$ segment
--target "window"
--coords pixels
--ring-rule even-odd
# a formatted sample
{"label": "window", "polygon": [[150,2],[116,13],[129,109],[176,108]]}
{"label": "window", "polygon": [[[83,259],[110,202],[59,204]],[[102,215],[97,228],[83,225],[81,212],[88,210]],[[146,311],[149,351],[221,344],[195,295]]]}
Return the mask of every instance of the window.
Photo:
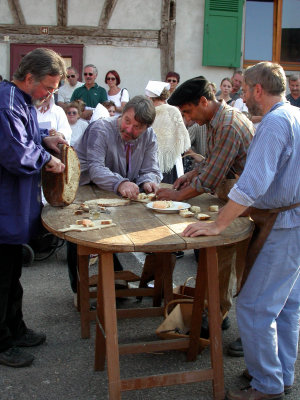
{"label": "window", "polygon": [[287,70],[300,70],[300,22],[299,18],[300,6],[300,0],[246,0],[244,57],[244,67],[246,67],[260,61],[271,61],[279,63]]}

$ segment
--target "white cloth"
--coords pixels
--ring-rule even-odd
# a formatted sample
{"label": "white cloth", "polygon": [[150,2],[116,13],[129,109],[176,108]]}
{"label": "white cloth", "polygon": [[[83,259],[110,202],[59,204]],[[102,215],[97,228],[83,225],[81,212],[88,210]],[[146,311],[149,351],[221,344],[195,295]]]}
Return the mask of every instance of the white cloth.
{"label": "white cloth", "polygon": [[62,133],[68,143],[70,143],[72,131],[70,126],[66,115],[64,110],[59,106],[54,103],[53,95],[50,100],[50,106],[48,110],[44,113],[40,112],[36,107],[37,113],[37,118],[40,128],[49,130],[54,128],[58,132]]}
{"label": "white cloth", "polygon": [[177,159],[191,146],[189,134],[184,124],[180,111],[175,107],[168,104],[163,104],[156,107],[156,116],[152,126],[156,134],[158,143],[158,159],[161,172],[169,172],[176,163]]}
{"label": "white cloth", "polygon": [[95,109],[94,108],[93,114],[90,120],[90,123],[95,121],[99,119],[110,117],[109,113],[106,107],[105,107],[100,103],[98,103],[98,104]]}
{"label": "white cloth", "polygon": [[82,119],[78,119],[76,123],[72,125],[70,125],[71,127],[72,132],[70,144],[72,146],[76,149],[76,145],[84,133],[89,124],[88,123],[88,122]]}
{"label": "white cloth", "polygon": [[166,82],[158,81],[149,81],[145,89],[145,92],[146,96],[151,97],[159,97],[164,89],[166,88],[168,91],[170,88],[170,84]]}
{"label": "white cloth", "polygon": [[62,102],[65,103],[70,102],[71,97],[75,89],[76,89],[82,86],[84,83],[78,81],[75,86],[70,86],[68,82],[65,82],[64,85],[59,88],[58,93],[58,102]]}
{"label": "white cloth", "polygon": [[[127,89],[124,88],[120,90],[120,92],[115,95],[109,95],[107,91],[107,94],[108,100],[112,101],[115,103],[116,107],[121,107],[122,104],[120,103],[125,102],[127,103],[129,100],[129,93]],[[122,114],[116,111],[115,116],[119,116]]]}

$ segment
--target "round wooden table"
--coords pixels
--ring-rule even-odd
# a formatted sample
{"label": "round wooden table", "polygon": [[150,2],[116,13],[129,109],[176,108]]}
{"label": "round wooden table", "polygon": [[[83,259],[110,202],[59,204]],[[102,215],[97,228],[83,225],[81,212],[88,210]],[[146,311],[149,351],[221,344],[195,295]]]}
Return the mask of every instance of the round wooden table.
{"label": "round wooden table", "polygon": [[[89,330],[89,301],[86,291],[88,284],[88,254],[99,254],[96,327],[95,370],[104,370],[106,358],[109,387],[109,398],[115,400],[120,399],[122,391],[132,390],[208,380],[212,380],[214,400],[224,399],[224,388],[220,310],[217,253],[216,247],[243,241],[251,237],[254,225],[248,218],[237,218],[221,235],[192,238],[182,237],[181,233],[188,224],[196,222],[196,218],[183,218],[177,214],[154,213],[142,203],[132,202],[127,206],[109,207],[110,215],[103,214],[103,219],[110,218],[116,225],[106,229],[83,232],[70,231],[63,233],[58,230],[74,223],[79,217],[74,212],[77,207],[76,203],[64,208],[47,206],[43,209],[42,220],[45,227],[55,235],[77,244],[80,287],[81,327]],[[169,269],[171,253],[176,250],[202,249],[197,271],[193,311],[189,339],[183,339],[138,343],[118,346],[117,317],[146,316],[131,310],[116,310],[113,259],[113,252],[152,252],[158,254],[163,269]],[[205,290],[207,294],[209,319],[211,368],[201,370],[140,377],[128,379],[120,379],[119,355],[155,351],[178,349],[187,349],[187,360],[194,360],[197,356],[200,345],[199,341]],[[102,191],[95,186],[86,185],[79,188],[75,202],[79,204],[86,200],[101,198],[115,198],[114,193]],[[222,201],[211,195],[204,194],[188,201],[192,205],[201,206],[201,212],[211,215],[211,221],[218,215],[208,211],[210,205],[223,205]],[[165,283],[165,301],[172,299],[172,280]],[[83,331],[83,337],[87,334]]]}

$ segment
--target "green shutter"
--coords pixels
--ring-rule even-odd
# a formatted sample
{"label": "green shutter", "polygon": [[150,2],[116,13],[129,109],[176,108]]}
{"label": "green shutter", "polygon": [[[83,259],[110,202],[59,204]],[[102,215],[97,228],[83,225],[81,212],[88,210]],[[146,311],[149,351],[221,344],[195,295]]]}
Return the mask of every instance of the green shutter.
{"label": "green shutter", "polygon": [[207,66],[240,67],[241,57],[241,41],[242,31],[243,9],[244,0],[205,0],[205,7],[204,28],[203,47],[203,60],[202,65]]}

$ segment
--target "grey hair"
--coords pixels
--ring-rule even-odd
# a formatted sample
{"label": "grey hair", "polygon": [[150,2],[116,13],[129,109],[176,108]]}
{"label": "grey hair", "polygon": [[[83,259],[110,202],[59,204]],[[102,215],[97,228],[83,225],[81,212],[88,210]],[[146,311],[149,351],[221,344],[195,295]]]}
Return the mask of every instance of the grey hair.
{"label": "grey hair", "polygon": [[294,75],[290,75],[288,79],[290,83],[292,81],[295,82],[293,81],[298,81],[300,79],[300,75],[296,74],[292,74]]}
{"label": "grey hair", "polygon": [[66,69],[65,64],[63,58],[59,54],[54,51],[50,49],[42,48],[37,48],[26,54],[22,59],[17,69],[13,75],[13,79],[20,81],[24,81],[28,73],[32,74],[32,75],[36,81],[42,80],[46,75],[55,76],[59,76],[64,79],[66,75]]}
{"label": "grey hair", "polygon": [[147,98],[147,97],[140,95],[134,97],[127,102],[124,107],[123,110],[122,114],[123,114],[128,111],[128,110],[133,109],[135,114],[134,118],[140,123],[142,124],[146,124],[147,126],[151,126],[155,118],[156,114],[155,108],[152,101]]}
{"label": "grey hair", "polygon": [[261,62],[253,66],[247,68],[244,75],[244,79],[245,83],[251,87],[255,86],[256,84],[260,84],[267,94],[278,96],[284,95],[286,88],[286,77],[283,68],[279,64],[270,62]]}
{"label": "grey hair", "polygon": [[78,70],[73,66],[69,66],[68,68],[67,66],[67,72],[68,70],[72,70],[76,73],[74,74],[78,74]]}
{"label": "grey hair", "polygon": [[94,70],[94,74],[97,75],[98,75],[98,71],[96,66],[92,64],[88,64],[84,66],[84,69],[88,67],[92,67]]}

